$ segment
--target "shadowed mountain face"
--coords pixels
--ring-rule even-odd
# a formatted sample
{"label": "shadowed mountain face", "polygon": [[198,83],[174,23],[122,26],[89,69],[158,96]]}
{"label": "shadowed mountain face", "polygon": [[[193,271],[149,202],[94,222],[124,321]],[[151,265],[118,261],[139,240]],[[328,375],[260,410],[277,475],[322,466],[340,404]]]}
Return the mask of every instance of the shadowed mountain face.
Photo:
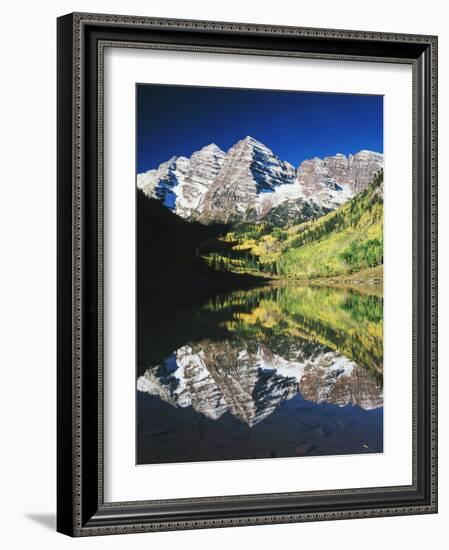
{"label": "shadowed mountain face", "polygon": [[168,208],[184,219],[200,221],[204,223],[233,223],[265,220],[268,216],[280,223],[300,222],[316,218],[340,206],[358,193],[366,189],[375,174],[383,167],[383,154],[365,150],[347,157],[341,154],[322,159],[318,158],[303,161],[297,169],[287,162],[282,160],[265,145],[249,135],[238,142],[225,153],[215,144],[208,145],[193,154],[189,159],[185,157],[173,157],[156,168],[137,175],[137,186],[146,196],[158,199]]}
{"label": "shadowed mountain face", "polygon": [[179,306],[186,302],[197,301],[206,296],[228,289],[242,288],[257,285],[265,281],[256,276],[219,271],[211,269],[198,253],[200,246],[202,253],[225,246],[216,239],[227,231],[227,225],[203,225],[199,223],[186,221],[163,206],[160,201],[146,197],[143,193],[138,192],[136,198],[137,222],[137,307],[145,323],[145,317],[150,314],[154,303],[161,307]]}

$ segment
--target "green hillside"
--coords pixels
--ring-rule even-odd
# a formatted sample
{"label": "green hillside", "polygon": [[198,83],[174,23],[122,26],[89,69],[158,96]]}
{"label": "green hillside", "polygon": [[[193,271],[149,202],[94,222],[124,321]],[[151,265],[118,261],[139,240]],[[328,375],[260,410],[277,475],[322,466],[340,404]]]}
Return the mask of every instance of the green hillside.
{"label": "green hillside", "polygon": [[339,208],[318,219],[286,228],[280,228],[264,223],[255,225],[245,224],[236,227],[221,239],[228,247],[225,257],[219,252],[207,256],[208,261],[221,269],[262,274],[272,277],[310,279],[344,276],[358,272],[377,268],[383,264],[383,173],[380,172],[366,190],[359,194]]}

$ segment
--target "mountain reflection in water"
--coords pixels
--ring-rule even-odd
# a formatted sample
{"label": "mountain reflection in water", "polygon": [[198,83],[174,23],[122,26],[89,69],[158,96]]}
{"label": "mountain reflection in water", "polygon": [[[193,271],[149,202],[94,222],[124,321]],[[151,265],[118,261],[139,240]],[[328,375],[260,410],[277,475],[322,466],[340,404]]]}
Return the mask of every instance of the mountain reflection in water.
{"label": "mountain reflection in water", "polygon": [[[381,297],[345,289],[292,285],[254,288],[216,297],[199,307],[187,310],[178,327],[174,318],[167,339],[151,340],[144,350],[144,364],[138,377],[138,463],[167,462],[313,454],[342,454],[348,452],[382,452],[382,364],[383,306]],[[182,331],[188,320],[188,341],[166,354],[168,344],[182,341]],[[199,452],[183,450],[187,440],[194,450],[197,439]],[[308,421],[299,426],[290,419],[295,415]],[[272,428],[263,427],[263,442],[258,426],[266,423],[269,418]],[[171,415],[164,404],[176,409]],[[323,442],[328,431],[334,436]],[[220,451],[224,437],[226,450]],[[182,423],[183,433],[178,432]]]}

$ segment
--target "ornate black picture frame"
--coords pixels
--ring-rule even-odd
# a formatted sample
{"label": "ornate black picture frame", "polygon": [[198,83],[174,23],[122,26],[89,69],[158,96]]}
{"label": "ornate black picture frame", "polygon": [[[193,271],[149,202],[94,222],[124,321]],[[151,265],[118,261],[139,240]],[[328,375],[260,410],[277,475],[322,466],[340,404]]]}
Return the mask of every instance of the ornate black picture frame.
{"label": "ornate black picture frame", "polygon": [[[57,530],[68,535],[79,536],[354,518],[430,513],[437,513],[437,37],[431,36],[272,26],[76,13],[58,18],[58,393],[58,471]],[[309,58],[410,64],[413,71],[413,340],[413,466],[412,485],[292,493],[244,495],[226,497],[182,498],[155,502],[149,493],[147,501],[105,503],[103,491],[103,124],[102,116],[103,84],[103,53],[106,44],[116,46],[263,56],[288,56]]]}

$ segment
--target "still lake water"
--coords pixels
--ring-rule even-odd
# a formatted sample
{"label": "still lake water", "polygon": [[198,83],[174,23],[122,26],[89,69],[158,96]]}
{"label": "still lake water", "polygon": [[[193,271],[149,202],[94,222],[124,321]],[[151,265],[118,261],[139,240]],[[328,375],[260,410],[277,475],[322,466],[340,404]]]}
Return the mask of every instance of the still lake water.
{"label": "still lake water", "polygon": [[148,321],[142,328],[141,361],[137,376],[137,464],[382,452],[383,442],[383,303],[375,288],[369,294],[346,289],[286,284],[229,292],[199,304],[189,304],[174,310],[167,308],[153,309]]}

